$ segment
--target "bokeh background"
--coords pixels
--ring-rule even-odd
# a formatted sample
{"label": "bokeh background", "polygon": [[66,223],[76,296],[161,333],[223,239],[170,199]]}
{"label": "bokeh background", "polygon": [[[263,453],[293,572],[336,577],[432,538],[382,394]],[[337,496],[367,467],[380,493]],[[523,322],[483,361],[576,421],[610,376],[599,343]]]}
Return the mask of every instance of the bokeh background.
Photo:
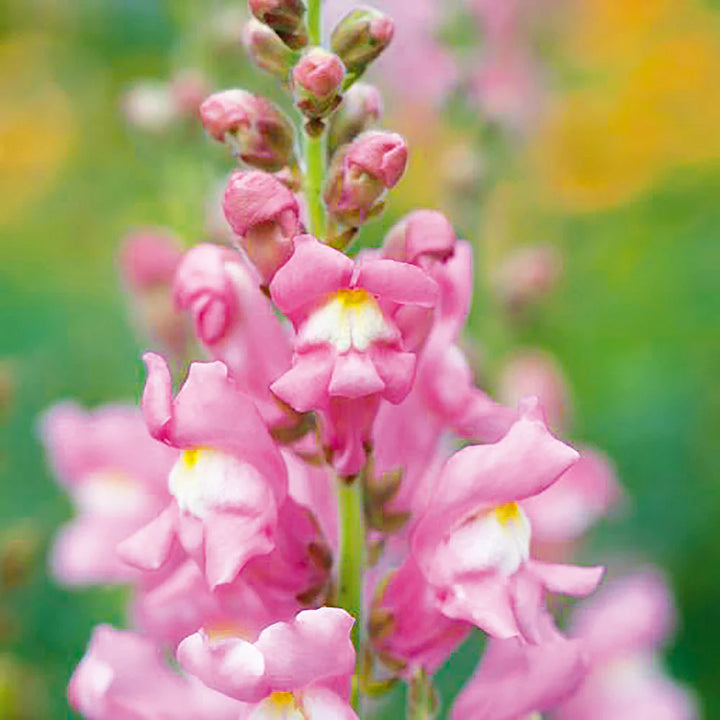
{"label": "bokeh background", "polygon": [[[405,39],[404,62],[386,61],[387,127],[405,132],[412,144],[410,168],[382,221],[363,231],[363,243],[378,244],[391,221],[414,206],[442,207],[477,248],[477,291],[468,341],[483,381],[492,388],[505,358],[519,347],[541,347],[559,359],[572,390],[573,439],[598,445],[613,458],[628,498],[621,512],[595,529],[583,555],[622,563],[651,561],[665,568],[674,586],[681,623],[667,659],[673,675],[697,689],[707,718],[720,717],[720,485],[717,443],[720,418],[720,3],[705,0],[581,0],[572,3],[532,2],[531,111],[500,104],[499,121],[475,110],[466,91],[484,42],[453,3],[435,3],[435,12],[410,19],[430,40]],[[41,411],[63,397],[91,404],[137,398],[143,378],[138,356],[148,343],[133,330],[119,285],[115,254],[120,237],[132,226],[159,225],[171,228],[190,245],[207,235],[206,205],[230,164],[224,150],[210,142],[193,116],[155,133],[131,127],[121,110],[123,94],[141,78],[165,82],[184,67],[200,68],[213,90],[233,85],[268,90],[272,83],[250,67],[237,41],[244,4],[159,0],[5,0],[0,6],[0,623],[0,718],[71,718],[65,699],[66,680],[83,653],[92,626],[102,620],[123,624],[124,593],[116,589],[66,590],[54,584],[45,569],[48,542],[72,509],[46,468],[36,429]],[[559,249],[564,269],[555,289],[521,317],[507,311],[493,292],[493,274],[515,248],[541,243]],[[458,687],[478,652],[475,638],[441,674],[441,693]],[[442,85],[450,74],[455,90]]]}

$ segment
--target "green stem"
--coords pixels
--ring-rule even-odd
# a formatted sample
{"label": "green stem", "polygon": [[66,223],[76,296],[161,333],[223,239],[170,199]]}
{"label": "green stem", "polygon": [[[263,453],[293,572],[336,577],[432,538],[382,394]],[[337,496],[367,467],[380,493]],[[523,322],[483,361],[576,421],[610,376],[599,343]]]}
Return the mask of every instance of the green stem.
{"label": "green stem", "polygon": [[326,227],[325,211],[322,199],[322,191],[325,168],[325,139],[324,132],[317,137],[312,137],[306,132],[304,138],[305,170],[305,190],[311,234],[319,239],[324,240]]}
{"label": "green stem", "polygon": [[[307,203],[310,228],[310,232],[320,239],[324,239],[326,227],[325,211],[322,200],[322,192],[325,170],[325,133],[324,128],[322,133],[312,135],[305,131],[304,135],[305,195]],[[322,42],[322,0],[307,0],[307,23],[310,46],[319,46]]]}
{"label": "green stem", "polygon": [[363,624],[362,609],[363,574],[365,563],[365,535],[362,484],[360,477],[356,477],[350,482],[345,479],[338,479],[338,502],[340,526],[340,557],[338,573],[338,587],[337,604],[353,615],[356,621],[352,631],[352,638],[356,653],[356,677],[353,687],[352,702],[354,709],[358,712],[359,702],[358,684],[360,672],[362,628]]}
{"label": "green stem", "polygon": [[436,702],[433,692],[431,679],[424,669],[419,669],[410,680],[407,695],[407,709],[406,716],[407,720],[432,720],[436,714]]}

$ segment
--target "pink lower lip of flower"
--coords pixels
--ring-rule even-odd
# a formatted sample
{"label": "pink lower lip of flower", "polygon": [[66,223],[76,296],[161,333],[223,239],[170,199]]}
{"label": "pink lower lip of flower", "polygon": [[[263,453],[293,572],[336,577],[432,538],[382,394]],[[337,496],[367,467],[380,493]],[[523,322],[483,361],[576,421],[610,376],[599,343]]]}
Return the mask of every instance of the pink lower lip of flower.
{"label": "pink lower lip of flower", "polygon": [[186,638],[178,648],[177,655],[180,666],[217,691],[244,702],[259,703],[275,693],[295,693],[309,687],[326,687],[339,690],[345,700],[349,697],[350,681],[354,668],[355,652],[349,635],[354,620],[346,611],[336,608],[324,607],[301,612],[290,621],[272,624],[263,630],[256,641],[250,642],[236,636],[214,637],[203,630]]}

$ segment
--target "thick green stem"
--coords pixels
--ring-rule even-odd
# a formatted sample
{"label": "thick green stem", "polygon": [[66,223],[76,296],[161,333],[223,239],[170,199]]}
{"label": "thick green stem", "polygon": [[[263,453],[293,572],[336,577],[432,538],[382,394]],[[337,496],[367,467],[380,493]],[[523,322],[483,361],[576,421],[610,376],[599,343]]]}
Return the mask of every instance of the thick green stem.
{"label": "thick green stem", "polygon": [[[363,632],[362,602],[363,580],[363,572],[365,564],[365,534],[362,481],[360,477],[355,477],[351,483],[343,479],[338,479],[338,502],[340,526],[340,559],[338,573],[338,587],[337,604],[353,615],[355,619],[352,636],[356,652],[356,670],[358,670],[361,658],[361,640]],[[359,672],[355,671],[357,676],[353,688],[352,704],[357,712],[359,704],[358,689]]]}
{"label": "thick green stem", "polygon": [[316,137],[312,137],[306,132],[304,137],[305,171],[305,193],[308,209],[310,232],[319,239],[324,239],[326,227],[325,220],[325,211],[322,199],[322,192],[325,168],[325,132]]}
{"label": "thick green stem", "polygon": [[[304,135],[304,146],[305,194],[308,210],[310,232],[320,239],[324,239],[326,228],[325,210],[322,200],[322,192],[324,180],[326,160],[325,155],[325,129],[321,125],[322,131],[316,130],[310,133],[306,129]],[[310,46],[319,46],[322,42],[322,0],[307,0],[307,22]]]}

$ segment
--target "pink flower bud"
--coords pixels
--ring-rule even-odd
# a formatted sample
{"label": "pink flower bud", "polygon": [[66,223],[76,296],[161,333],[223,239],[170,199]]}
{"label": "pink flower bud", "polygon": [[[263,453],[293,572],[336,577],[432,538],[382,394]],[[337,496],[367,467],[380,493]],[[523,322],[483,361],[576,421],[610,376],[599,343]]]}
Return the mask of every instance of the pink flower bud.
{"label": "pink flower bud", "polygon": [[177,73],[171,80],[169,87],[170,93],[180,113],[187,116],[192,116],[198,113],[201,103],[206,96],[209,90],[207,81],[200,71],[194,68],[187,68]]}
{"label": "pink flower bud", "polygon": [[253,18],[245,26],[243,33],[243,43],[252,61],[259,67],[279,77],[284,80],[287,76],[293,62],[293,53],[274,31],[266,25]]}
{"label": "pink flower bud", "polygon": [[263,280],[266,285],[292,253],[292,239],[299,231],[299,207],[295,196],[285,185],[270,174],[258,171],[243,172],[237,171],[231,175],[226,188],[223,205],[226,218],[238,236],[248,256],[257,267]]}
{"label": "pink flower bud", "polygon": [[550,246],[538,246],[521,248],[512,253],[494,274],[494,283],[495,291],[501,301],[511,310],[517,310],[537,301],[552,290],[560,278],[562,270],[562,259],[557,249]]}
{"label": "pink flower bud", "polygon": [[265,98],[239,89],[232,89],[213,94],[202,103],[200,110],[203,124],[206,129],[216,140],[228,142],[235,154],[248,164],[270,172],[279,170],[291,163],[293,155],[293,126],[284,114]]}
{"label": "pink flower bud", "polygon": [[368,64],[377,58],[392,40],[394,32],[394,23],[392,19],[380,11],[370,8],[364,8],[352,11],[341,20],[333,31],[331,38],[332,49],[341,59],[349,71],[356,73],[362,72]]}
{"label": "pink flower bud", "polygon": [[359,136],[355,141],[341,149],[333,161],[324,195],[330,213],[336,216],[344,224],[354,226],[364,223],[376,208],[376,204],[385,190],[394,186],[400,179],[405,169],[407,158],[407,150],[403,138],[398,134],[381,131],[368,131]]}
{"label": "pink flower bud", "polygon": [[176,238],[161,230],[153,228],[146,228],[132,233],[123,239],[120,251],[119,263],[123,280],[129,288],[140,291],[149,289],[158,285],[170,285],[175,271],[182,257],[182,248]]}
{"label": "pink flower bud", "polygon": [[345,74],[345,68],[337,56],[319,47],[313,47],[305,53],[293,70],[292,76],[295,101],[299,109],[309,118],[320,118],[326,115],[334,109],[340,101],[339,93]]}
{"label": "pink flower bud", "polygon": [[433,210],[416,210],[406,216],[390,230],[383,243],[383,256],[389,258],[422,265],[424,258],[430,260],[434,259],[442,261],[452,255],[456,240],[456,234],[451,224],[443,213]]}
{"label": "pink flower bud", "polygon": [[298,49],[306,45],[308,38],[307,31],[304,25],[305,6],[302,0],[249,0],[249,8],[254,17],[268,26],[275,31],[285,44],[294,49]]}
{"label": "pink flower bud", "polygon": [[331,155],[342,145],[350,142],[361,133],[370,128],[374,124],[379,121],[382,114],[382,98],[376,87],[365,83],[355,83],[343,96],[342,102],[330,119],[328,133],[329,151]]}

